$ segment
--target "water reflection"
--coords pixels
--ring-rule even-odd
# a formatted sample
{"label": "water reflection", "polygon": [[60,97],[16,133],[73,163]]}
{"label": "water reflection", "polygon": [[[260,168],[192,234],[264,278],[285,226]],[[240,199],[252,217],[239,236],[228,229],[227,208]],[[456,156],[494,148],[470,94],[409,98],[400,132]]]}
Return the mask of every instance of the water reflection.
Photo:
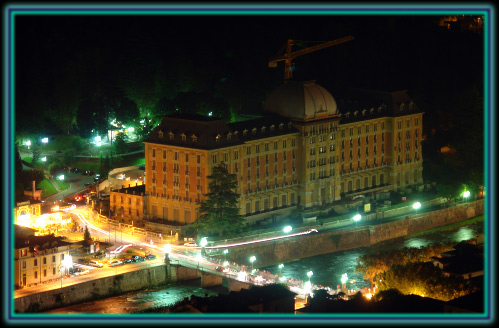
{"label": "water reflection", "polygon": [[[287,277],[292,277],[304,281],[308,281],[307,272],[311,270],[313,273],[311,280],[312,284],[327,286],[336,289],[338,285],[341,285],[341,278],[342,274],[347,273],[348,277],[347,289],[361,289],[365,287],[370,287],[369,282],[363,279],[363,273],[354,273],[354,268],[357,262],[357,258],[365,254],[375,253],[381,250],[399,250],[405,247],[415,247],[417,248],[440,243],[456,243],[474,238],[478,234],[483,233],[483,224],[475,224],[473,225],[456,228],[452,230],[435,232],[425,234],[413,237],[403,237],[384,242],[368,247],[322,255],[307,258],[293,262],[285,263],[282,274]],[[273,273],[279,273],[278,265],[262,268]]]}

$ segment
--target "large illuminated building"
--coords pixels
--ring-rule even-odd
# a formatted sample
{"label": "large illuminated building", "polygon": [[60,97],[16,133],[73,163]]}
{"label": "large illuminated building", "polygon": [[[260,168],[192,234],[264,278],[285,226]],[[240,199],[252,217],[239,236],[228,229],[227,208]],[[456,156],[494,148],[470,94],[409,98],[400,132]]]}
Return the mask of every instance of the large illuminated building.
{"label": "large illuminated building", "polygon": [[[231,173],[237,174],[240,214],[245,216],[248,225],[262,220],[269,222],[299,210],[305,210],[362,195],[374,196],[379,193],[423,184],[421,148],[423,112],[413,102],[406,91],[384,92],[365,90],[351,90],[336,100],[328,91],[313,81],[301,82],[289,81],[273,91],[264,103],[265,115],[260,118],[232,123],[212,117],[178,114],[165,117],[145,141],[145,183],[143,220],[162,219],[173,225],[186,225],[194,222],[199,215],[198,206],[204,199],[213,167],[223,162]],[[122,205],[111,198],[111,208],[116,210]],[[113,191],[121,197],[126,191]]]}

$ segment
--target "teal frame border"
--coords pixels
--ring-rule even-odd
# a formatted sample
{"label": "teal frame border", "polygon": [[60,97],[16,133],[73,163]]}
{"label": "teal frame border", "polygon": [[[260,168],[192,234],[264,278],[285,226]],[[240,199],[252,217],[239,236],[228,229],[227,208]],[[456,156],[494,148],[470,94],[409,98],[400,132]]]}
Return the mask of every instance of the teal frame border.
{"label": "teal frame border", "polygon": [[[484,143],[485,147],[484,160],[485,185],[488,195],[495,195],[494,176],[495,151],[492,146],[495,139],[495,99],[492,91],[495,84],[495,43],[492,38],[492,31],[495,31],[495,9],[491,4],[478,3],[458,5],[438,4],[383,4],[375,5],[364,3],[293,5],[269,4],[212,4],[206,5],[195,3],[166,5],[162,4],[126,5],[102,4],[91,5],[77,4],[43,4],[7,5],[4,9],[4,84],[4,127],[3,131],[5,167],[4,172],[4,196],[6,201],[4,227],[5,234],[3,249],[9,250],[13,249],[13,234],[12,215],[14,188],[12,170],[14,166],[13,145],[15,120],[14,99],[15,35],[14,26],[16,16],[25,15],[223,15],[324,15],[446,15],[453,14],[482,15],[485,21],[484,28]],[[142,322],[150,324],[164,324],[241,325],[250,325],[262,323],[294,325],[351,324],[408,324],[415,323],[466,324],[485,324],[494,322],[495,288],[495,261],[491,256],[495,247],[495,239],[490,237],[496,225],[491,218],[495,218],[495,207],[486,196],[485,203],[486,222],[485,227],[486,241],[485,256],[487,260],[484,272],[484,302],[485,314],[458,315],[452,314],[406,314],[323,314],[289,315],[266,314],[250,315],[239,314],[167,315],[136,315],[132,316],[90,314],[72,315],[15,314],[13,310],[13,286],[9,279],[4,282],[5,292],[3,297],[8,311],[4,313],[4,320],[10,323],[21,324],[31,323],[36,324],[72,323],[76,320],[82,323],[115,323],[135,325]],[[3,262],[9,278],[13,277],[12,252],[7,252]]]}

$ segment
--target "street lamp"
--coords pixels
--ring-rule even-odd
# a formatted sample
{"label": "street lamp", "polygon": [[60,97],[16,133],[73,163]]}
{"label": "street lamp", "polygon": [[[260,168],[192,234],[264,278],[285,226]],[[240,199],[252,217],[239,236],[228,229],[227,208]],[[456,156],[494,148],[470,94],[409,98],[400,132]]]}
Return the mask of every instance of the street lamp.
{"label": "street lamp", "polygon": [[419,202],[417,202],[413,204],[413,208],[415,209],[416,213],[417,216],[417,210],[421,207],[421,203]]}
{"label": "street lamp", "polygon": [[72,267],[72,258],[70,255],[66,255],[68,256],[65,256],[64,260],[62,260],[60,266],[59,264],[59,269],[61,273],[61,287],[62,289],[63,281],[63,271],[65,275],[66,270]]}
{"label": "street lamp", "polygon": [[256,259],[256,257],[255,256],[251,256],[250,259],[250,260],[252,267],[252,272],[253,270],[253,263]]}
{"label": "street lamp", "polygon": [[171,251],[171,245],[169,243],[164,246],[165,258],[165,263],[169,263],[170,259],[169,261],[169,254]]}
{"label": "street lamp", "polygon": [[202,258],[202,255],[201,254],[197,254],[195,258],[196,259],[198,263],[197,267],[199,268],[199,263]]}
{"label": "street lamp", "polygon": [[48,142],[48,137],[45,137],[41,139],[41,140],[44,145],[44,151],[45,149],[45,144],[49,143]]}
{"label": "street lamp", "polygon": [[226,258],[228,253],[228,249],[226,249],[223,251],[224,257],[224,261],[226,261]]}
{"label": "street lamp", "polygon": [[465,191],[463,194],[463,196],[465,200],[466,204],[467,202],[467,200],[470,195],[470,191]]}
{"label": "street lamp", "polygon": [[287,233],[291,232],[292,228],[291,226],[286,226],[287,227],[284,227],[283,231],[285,232],[283,233]]}
{"label": "street lamp", "polygon": [[200,244],[201,248],[201,254],[204,255],[205,255],[205,251],[204,247],[208,244],[206,236],[205,238],[204,236],[201,240]]}
{"label": "street lamp", "polygon": [[281,277],[282,275],[282,268],[285,266],[283,264],[279,264],[278,269],[279,267],[280,275]]}
{"label": "street lamp", "polygon": [[344,273],[341,278],[342,288],[343,289],[346,291],[346,283],[348,280],[348,278],[347,273]]}
{"label": "street lamp", "polygon": [[308,273],[307,271],[307,275],[309,279],[309,283],[310,283],[310,279],[313,274],[312,270],[311,272],[310,270]]}
{"label": "street lamp", "polygon": [[361,216],[362,215],[358,214],[354,216],[353,219],[356,223],[356,228],[357,226],[357,222],[361,220]]}

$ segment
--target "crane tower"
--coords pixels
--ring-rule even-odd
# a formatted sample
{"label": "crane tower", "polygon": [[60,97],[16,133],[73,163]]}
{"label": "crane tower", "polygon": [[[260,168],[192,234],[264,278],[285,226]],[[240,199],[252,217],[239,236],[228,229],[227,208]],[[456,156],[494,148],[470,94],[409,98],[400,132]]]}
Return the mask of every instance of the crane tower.
{"label": "crane tower", "polygon": [[[312,41],[306,41],[288,40],[286,44],[275,57],[270,60],[268,66],[273,68],[277,67],[277,63],[281,61],[285,61],[285,82],[292,78],[292,60],[297,57],[306,54],[322,49],[339,44],[350,41],[354,39],[352,36],[347,36],[336,40],[324,42],[316,45],[307,47],[303,49],[295,51],[292,51],[292,47],[297,43],[308,42]],[[287,48],[283,54],[282,52],[284,47]]]}

